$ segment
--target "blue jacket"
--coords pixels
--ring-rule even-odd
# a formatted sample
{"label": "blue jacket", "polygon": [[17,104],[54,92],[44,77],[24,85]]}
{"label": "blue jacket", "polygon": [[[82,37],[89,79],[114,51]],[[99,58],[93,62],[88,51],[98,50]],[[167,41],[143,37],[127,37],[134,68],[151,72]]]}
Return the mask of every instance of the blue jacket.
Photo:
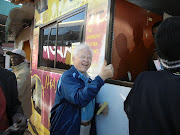
{"label": "blue jacket", "polygon": [[50,121],[51,123],[50,134],[53,135],[79,135],[80,131],[81,115],[81,108],[84,107],[94,99],[98,93],[100,89],[104,84],[104,81],[98,76],[93,80],[89,79],[89,83],[86,87],[84,81],[81,79],[79,74],[77,70],[73,65],[71,68],[62,74],[61,78],[58,83],[56,94],[55,103],[51,111],[51,117]]}

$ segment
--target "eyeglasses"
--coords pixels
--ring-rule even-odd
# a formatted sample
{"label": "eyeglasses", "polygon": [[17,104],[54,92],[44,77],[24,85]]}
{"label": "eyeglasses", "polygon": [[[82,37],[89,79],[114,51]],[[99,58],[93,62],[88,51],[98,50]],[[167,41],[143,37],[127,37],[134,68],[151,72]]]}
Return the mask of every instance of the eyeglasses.
{"label": "eyeglasses", "polygon": [[86,56],[88,57],[84,56],[80,56],[82,57],[78,57],[82,60],[86,60],[91,61],[92,59],[92,57]]}

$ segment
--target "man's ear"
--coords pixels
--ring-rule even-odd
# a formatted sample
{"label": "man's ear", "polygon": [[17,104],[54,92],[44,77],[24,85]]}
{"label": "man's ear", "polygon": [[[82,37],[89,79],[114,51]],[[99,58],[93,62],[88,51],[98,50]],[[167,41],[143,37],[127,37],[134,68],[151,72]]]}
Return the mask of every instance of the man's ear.
{"label": "man's ear", "polygon": [[75,57],[72,57],[72,61],[74,64],[75,58]]}

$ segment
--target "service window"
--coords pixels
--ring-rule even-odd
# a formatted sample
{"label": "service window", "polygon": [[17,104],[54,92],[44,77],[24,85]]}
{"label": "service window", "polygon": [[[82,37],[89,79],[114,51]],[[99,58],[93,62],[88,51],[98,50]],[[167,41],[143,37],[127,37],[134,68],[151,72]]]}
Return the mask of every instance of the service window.
{"label": "service window", "polygon": [[52,25],[54,26],[51,26],[47,28],[42,29],[42,56],[40,62],[41,62],[41,66],[49,67],[53,68],[54,66],[55,54],[56,34],[56,25]]}
{"label": "service window", "polygon": [[116,0],[113,30],[114,36],[113,34],[113,39],[111,57],[111,63],[113,64],[114,68],[114,75],[113,80],[121,82],[129,83],[134,82],[136,78],[141,72],[146,71],[152,70],[150,67],[150,65],[155,47],[154,40],[152,33],[152,25],[157,22],[161,20],[162,18],[161,16],[153,13],[126,1],[120,1]]}
{"label": "service window", "polygon": [[55,23],[52,24],[48,26],[41,28],[40,32],[40,36],[39,55],[39,60],[38,67],[49,68],[68,69],[71,67],[71,48],[73,43],[78,43],[83,42],[84,38],[83,36],[84,34],[84,24],[85,10],[81,12],[77,13],[67,18],[63,19],[61,19]]}
{"label": "service window", "polygon": [[57,51],[56,68],[58,68],[69,69],[71,64],[71,47],[72,43],[77,43],[83,41],[81,40],[81,36],[80,34],[82,30],[82,24],[81,26],[78,22],[77,25],[73,24],[72,26],[70,25],[66,27],[65,28],[63,24],[62,27],[60,23],[58,26],[58,41],[62,41],[57,44]]}

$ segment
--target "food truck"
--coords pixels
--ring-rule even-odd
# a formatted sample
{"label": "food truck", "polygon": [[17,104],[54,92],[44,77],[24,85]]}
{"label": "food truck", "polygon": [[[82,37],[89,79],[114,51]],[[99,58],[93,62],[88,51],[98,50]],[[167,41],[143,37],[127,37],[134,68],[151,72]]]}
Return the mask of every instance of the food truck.
{"label": "food truck", "polygon": [[128,120],[124,110],[124,105],[123,103],[132,86],[134,81],[140,72],[149,70],[149,64],[152,59],[155,47],[152,32],[152,26],[157,22],[163,20],[163,15],[152,12],[149,10],[136,5],[129,1],[121,0],[37,0],[35,4],[34,31],[33,36],[33,48],[31,68],[32,87],[32,103],[33,113],[29,120],[28,128],[32,134],[50,135],[50,111],[54,103],[57,83],[63,72],[69,69],[72,66],[71,55],[75,46],[84,42],[92,48],[93,54],[92,64],[88,72],[92,79],[99,73],[105,59],[108,63],[112,63],[114,67],[114,77],[107,80],[105,84],[101,89],[96,98],[96,102],[100,103],[107,102],[109,107],[109,112],[107,116],[97,115],[96,117],[97,135],[128,135]]}

